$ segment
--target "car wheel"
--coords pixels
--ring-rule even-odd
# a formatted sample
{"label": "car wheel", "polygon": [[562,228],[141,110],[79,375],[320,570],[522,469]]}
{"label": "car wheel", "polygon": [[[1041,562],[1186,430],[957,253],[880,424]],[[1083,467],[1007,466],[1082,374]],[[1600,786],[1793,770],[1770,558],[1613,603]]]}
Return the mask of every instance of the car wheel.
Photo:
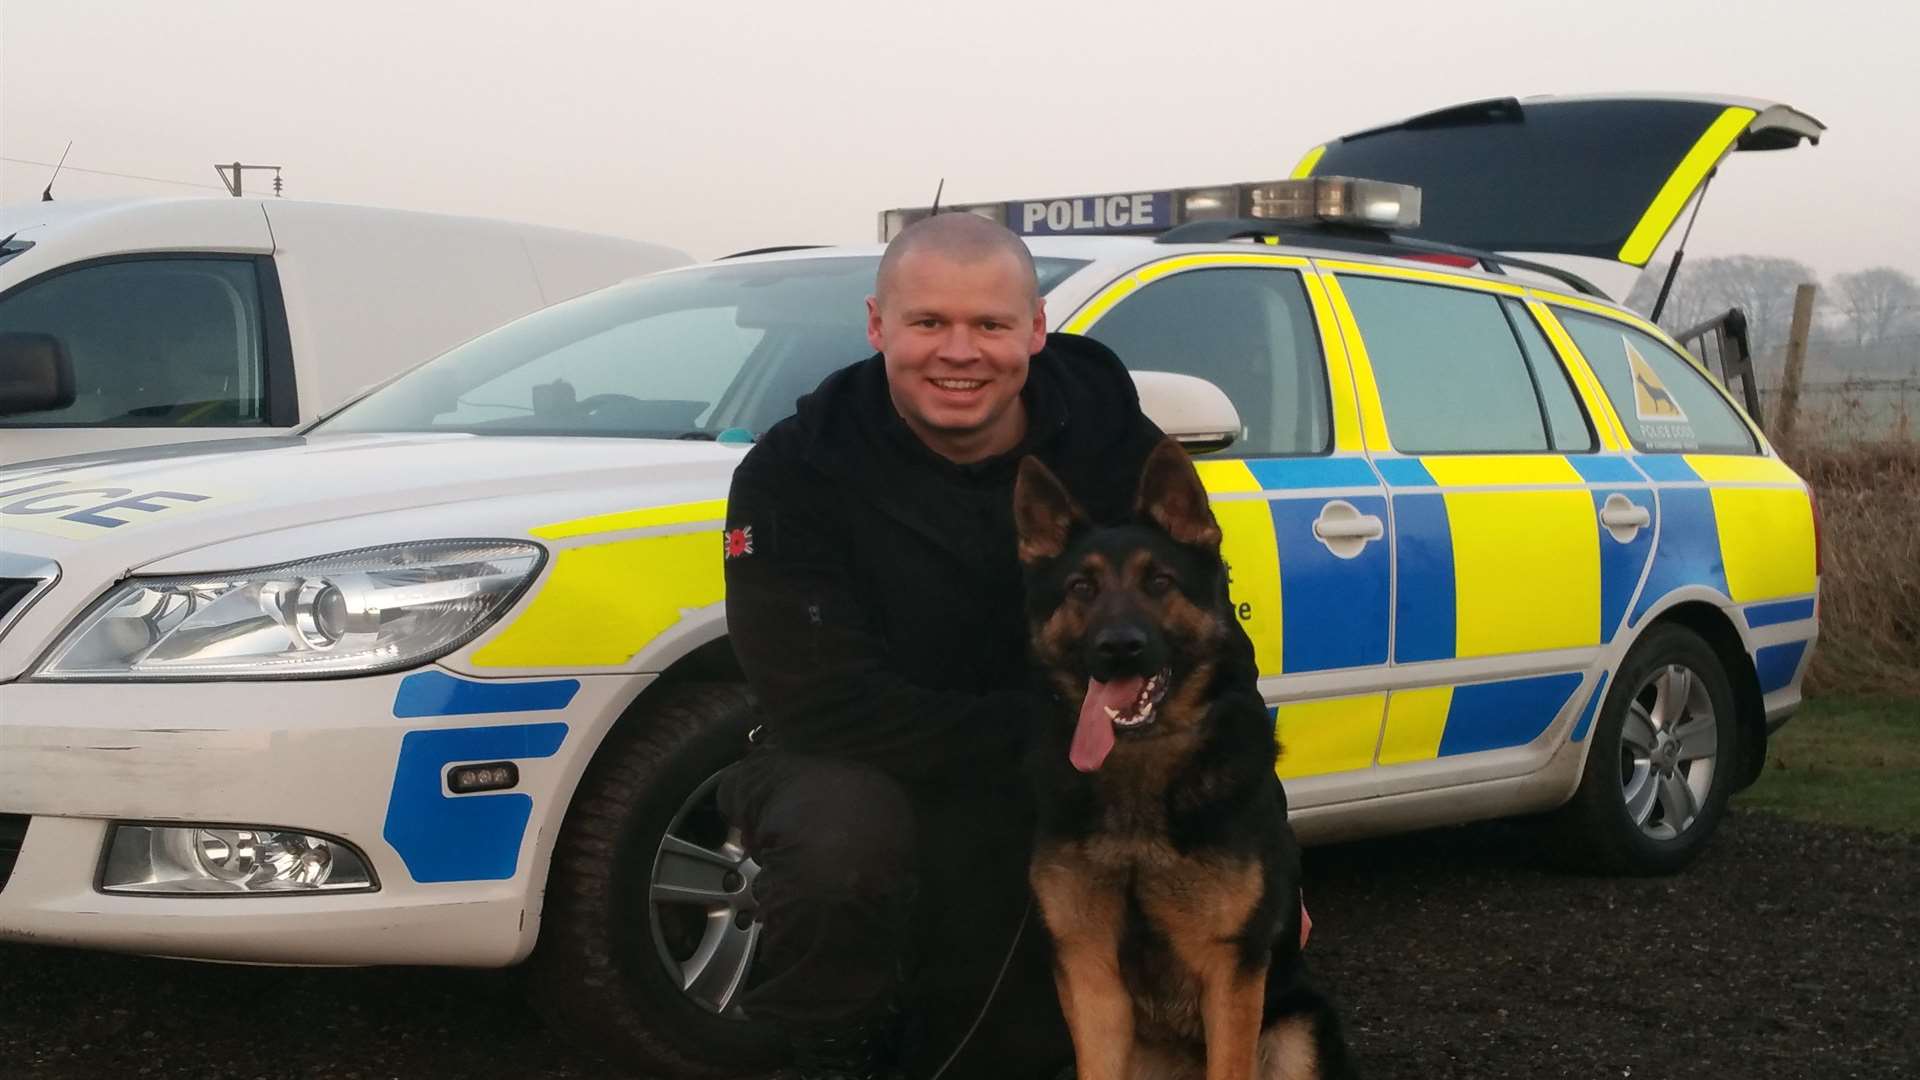
{"label": "car wheel", "polygon": [[1685,627],[1671,624],[1656,626],[1626,655],[1597,718],[1580,787],[1563,813],[1557,855],[1576,868],[1642,875],[1674,873],[1695,859],[1718,825],[1736,779],[1738,754],[1734,693],[1718,656],[1708,643]]}
{"label": "car wheel", "polygon": [[651,1075],[732,1076],[777,1064],[779,1041],[770,1026],[745,1019],[737,1002],[751,982],[760,933],[752,885],[758,869],[718,811],[714,796],[719,771],[743,755],[754,719],[752,700],[739,686],[687,684],[658,690],[614,728],[581,781],[557,842],[548,884],[540,941],[529,964],[530,1000],[551,1026],[589,1052]]}

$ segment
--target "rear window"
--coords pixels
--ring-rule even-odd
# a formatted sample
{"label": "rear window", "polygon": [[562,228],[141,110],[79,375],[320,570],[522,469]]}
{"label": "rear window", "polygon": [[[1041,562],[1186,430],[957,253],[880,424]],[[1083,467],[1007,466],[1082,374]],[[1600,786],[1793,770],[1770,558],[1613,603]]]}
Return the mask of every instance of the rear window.
{"label": "rear window", "polygon": [[1555,312],[1596,374],[1623,423],[1635,448],[1645,451],[1755,453],[1758,447],[1745,423],[1706,378],[1680,355],[1651,335],[1612,319],[1561,309]]}
{"label": "rear window", "polygon": [[1319,176],[1343,175],[1409,183],[1422,187],[1422,225],[1409,233],[1482,249],[1513,252],[1556,251],[1614,259],[1668,177],[1725,107],[1715,103],[1650,100],[1626,104],[1616,101],[1523,104],[1524,122],[1489,119],[1473,110],[1382,130],[1330,144],[1312,171]]}

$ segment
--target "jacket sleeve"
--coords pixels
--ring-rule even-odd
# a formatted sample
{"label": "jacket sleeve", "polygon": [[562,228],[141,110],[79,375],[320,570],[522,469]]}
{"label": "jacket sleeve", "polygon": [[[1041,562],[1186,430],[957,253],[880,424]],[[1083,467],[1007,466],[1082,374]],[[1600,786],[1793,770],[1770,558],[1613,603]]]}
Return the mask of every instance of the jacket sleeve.
{"label": "jacket sleeve", "polygon": [[853,547],[840,536],[845,526],[793,471],[758,451],[773,449],[763,446],[750,453],[733,478],[727,517],[729,530],[754,529],[755,551],[726,559],[726,619],[732,644],[757,701],[770,743],[792,752],[835,755],[873,765],[905,781],[928,781],[952,774],[957,765],[1013,762],[1045,699],[1038,693],[1010,687],[978,693],[937,692],[914,685],[886,667],[886,650],[863,607],[846,560]]}

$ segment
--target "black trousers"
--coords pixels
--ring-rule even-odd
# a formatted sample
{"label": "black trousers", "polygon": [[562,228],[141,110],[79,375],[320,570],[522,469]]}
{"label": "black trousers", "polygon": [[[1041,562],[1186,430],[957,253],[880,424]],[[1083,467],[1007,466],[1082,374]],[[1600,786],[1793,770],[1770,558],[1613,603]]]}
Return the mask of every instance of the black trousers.
{"label": "black trousers", "polygon": [[[1025,871],[1032,838],[1031,801],[1016,771],[971,787],[944,785],[910,791],[886,773],[851,762],[759,748],[722,776],[720,810],[742,831],[750,854],[763,868],[754,886],[763,923],[756,983],[740,1000],[748,1015],[788,1024],[825,1024],[867,1018],[893,997],[904,1010],[903,1063],[910,1077],[927,1077],[953,1052],[977,1017],[980,1026],[942,1080],[1046,1078],[1071,1061],[1071,1047],[1052,982],[1050,941],[1030,900]],[[980,1012],[1004,963],[1007,971],[984,1016]]]}

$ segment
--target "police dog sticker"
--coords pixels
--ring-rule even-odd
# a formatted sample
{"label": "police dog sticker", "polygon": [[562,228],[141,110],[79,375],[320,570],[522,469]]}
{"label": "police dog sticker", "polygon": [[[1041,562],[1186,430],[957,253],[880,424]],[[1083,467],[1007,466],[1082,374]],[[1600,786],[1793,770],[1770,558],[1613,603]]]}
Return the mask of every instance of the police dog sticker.
{"label": "police dog sticker", "polygon": [[1643,443],[1649,448],[1682,450],[1698,448],[1698,440],[1686,414],[1651,365],[1629,340],[1622,338],[1626,359],[1632,380],[1635,414]]}

